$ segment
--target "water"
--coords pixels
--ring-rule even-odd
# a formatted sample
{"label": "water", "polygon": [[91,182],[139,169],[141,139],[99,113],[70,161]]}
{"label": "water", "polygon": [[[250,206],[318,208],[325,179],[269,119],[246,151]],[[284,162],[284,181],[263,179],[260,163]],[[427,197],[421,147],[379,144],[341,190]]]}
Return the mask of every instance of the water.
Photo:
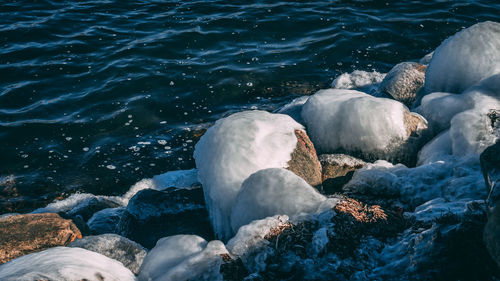
{"label": "water", "polygon": [[442,40],[463,28],[484,20],[498,20],[500,3],[493,1],[314,1],[307,2],[233,1],[30,1],[4,2],[0,7],[0,187],[0,213],[30,211],[51,201],[79,191],[108,195],[119,195],[140,179],[171,170],[194,168],[192,156],[194,145],[204,129],[217,119],[234,112],[252,108],[274,110],[294,98],[327,87],[335,76],[355,69],[386,72],[395,64],[407,60],[416,60],[433,50]]}

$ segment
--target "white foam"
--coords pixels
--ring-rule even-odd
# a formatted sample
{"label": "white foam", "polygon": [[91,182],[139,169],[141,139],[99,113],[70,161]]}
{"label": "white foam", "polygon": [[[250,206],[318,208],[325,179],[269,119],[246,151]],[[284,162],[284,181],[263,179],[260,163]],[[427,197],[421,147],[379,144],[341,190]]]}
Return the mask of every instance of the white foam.
{"label": "white foam", "polygon": [[359,70],[355,70],[350,73],[343,73],[339,76],[334,79],[331,86],[336,89],[355,89],[363,91],[369,93],[373,93],[377,90],[379,85],[383,80],[385,78],[386,74],[375,71],[369,72]]}

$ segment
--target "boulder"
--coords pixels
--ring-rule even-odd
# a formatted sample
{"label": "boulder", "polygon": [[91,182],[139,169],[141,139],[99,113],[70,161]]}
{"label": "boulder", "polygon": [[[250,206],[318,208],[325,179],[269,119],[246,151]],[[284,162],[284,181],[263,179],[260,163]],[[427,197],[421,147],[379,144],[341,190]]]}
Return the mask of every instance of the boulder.
{"label": "boulder", "polygon": [[213,233],[209,221],[209,217],[204,205],[203,191],[201,188],[184,189],[169,188],[163,191],[148,189],[141,190],[131,199],[118,225],[118,233],[148,248],[153,248],[159,238],[172,235],[181,234],[195,234],[203,237],[208,240],[213,239]]}
{"label": "boulder", "polygon": [[41,214],[30,214],[11,216],[4,218],[0,220],[0,263],[4,263],[17,257],[49,248],[59,246],[64,246],[78,238],[82,237],[80,231],[71,220],[62,219],[59,215],[52,213],[43,213]]}
{"label": "boulder", "polygon": [[361,160],[351,156],[344,154],[323,154],[319,156],[319,160],[321,164],[322,170],[322,182],[323,192],[326,194],[332,194],[336,192],[340,192],[344,184],[345,184],[351,179],[353,174],[356,169],[362,168],[365,164],[365,162]]}
{"label": "boulder", "polygon": [[379,86],[379,91],[387,94],[396,100],[402,102],[408,107],[410,107],[417,97],[418,90],[424,85],[425,79],[425,73],[427,66],[418,63],[410,62],[404,62],[398,64],[391,69]]}
{"label": "boulder", "polygon": [[76,247],[81,248],[98,253],[120,262],[132,272],[137,275],[141,265],[147,253],[146,249],[137,243],[126,238],[115,234],[102,234],[104,235],[92,236],[87,236],[82,239],[79,239],[69,244],[68,247]]}
{"label": "boulder", "polygon": [[489,216],[483,232],[483,239],[485,243],[486,248],[493,259],[497,264],[500,268],[500,207],[494,207]]}
{"label": "boulder", "polygon": [[297,145],[294,151],[292,152],[291,159],[288,163],[287,169],[291,171],[303,179],[312,186],[316,186],[320,185],[322,181],[321,176],[321,165],[319,161],[313,144],[307,135],[305,131],[301,130],[295,130],[295,135],[297,138]]}
{"label": "boulder", "polygon": [[483,174],[485,181],[488,194],[488,201],[490,206],[494,206],[500,198],[500,139],[495,144],[489,147],[481,153],[480,157],[480,161]]}
{"label": "boulder", "polygon": [[461,93],[481,80],[494,74],[500,72],[500,29],[500,23],[488,21],[476,24],[459,32],[447,39],[436,49],[426,72],[425,83],[425,91],[427,94],[435,92],[448,92],[457,94]]}
{"label": "boulder", "polygon": [[87,201],[83,204],[79,205],[75,208],[65,213],[70,217],[81,217],[84,221],[88,221],[92,217],[94,213],[107,208],[114,208],[119,206],[119,204],[110,200],[100,197],[92,197]]}
{"label": "boulder", "polygon": [[118,233],[117,227],[125,211],[125,207],[119,207],[117,208],[111,208],[105,209],[95,213],[89,220],[87,223],[91,233],[94,235],[109,233]]}

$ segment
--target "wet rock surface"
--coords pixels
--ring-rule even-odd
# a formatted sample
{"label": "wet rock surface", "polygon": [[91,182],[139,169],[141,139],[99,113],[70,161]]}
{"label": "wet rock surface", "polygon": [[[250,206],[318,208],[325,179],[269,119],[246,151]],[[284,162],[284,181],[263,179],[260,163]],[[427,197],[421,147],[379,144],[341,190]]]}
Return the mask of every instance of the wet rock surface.
{"label": "wet rock surface", "polygon": [[11,216],[0,219],[0,263],[4,263],[17,257],[49,248],[59,246],[64,246],[78,238],[82,237],[80,231],[72,221],[61,218],[59,215],[52,213],[46,213],[44,214],[31,214]]}
{"label": "wet rock surface", "polygon": [[362,168],[365,164],[365,162],[361,160],[351,156],[344,154],[323,154],[319,156],[319,160],[321,164],[322,170],[322,186],[324,194],[332,194],[336,192],[341,192],[343,186],[351,179],[353,174],[356,169]]}
{"label": "wet rock surface", "polygon": [[130,239],[139,243],[147,248],[151,248],[155,245],[157,240],[163,237],[178,234],[196,234],[210,241],[213,237],[212,229],[208,219],[208,215],[204,203],[203,192],[201,188],[185,189],[168,188],[167,190],[161,191],[149,189],[141,190],[131,199],[118,225],[118,233]]}

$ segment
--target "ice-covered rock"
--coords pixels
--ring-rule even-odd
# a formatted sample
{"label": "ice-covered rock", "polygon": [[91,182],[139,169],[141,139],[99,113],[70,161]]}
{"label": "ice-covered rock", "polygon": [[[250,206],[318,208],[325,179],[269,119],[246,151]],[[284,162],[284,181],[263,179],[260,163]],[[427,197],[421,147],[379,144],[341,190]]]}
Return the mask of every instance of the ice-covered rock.
{"label": "ice-covered rock", "polygon": [[265,239],[275,232],[279,233],[281,229],[292,226],[290,225],[288,216],[284,216],[278,216],[268,217],[264,219],[254,221],[249,224],[240,227],[237,233],[227,244],[227,248],[232,255],[241,259],[247,268],[251,271],[263,271],[266,267],[265,260],[271,254],[266,246],[270,243]]}
{"label": "ice-covered rock", "polygon": [[489,193],[488,197],[489,205],[494,207],[500,199],[500,140],[493,145],[487,148],[480,156],[480,161],[482,170],[486,185],[487,191]]}
{"label": "ice-covered rock", "polygon": [[76,247],[81,248],[98,253],[120,262],[134,274],[138,274],[141,265],[147,253],[146,249],[137,243],[126,238],[115,234],[102,234],[104,235],[92,236],[87,236],[81,239],[79,239],[69,244],[68,247]]}
{"label": "ice-covered rock", "polygon": [[376,98],[361,92],[350,90],[340,90],[330,89],[320,91],[309,98],[303,108],[302,115],[306,123],[309,135],[317,150],[322,153],[334,153],[340,150],[344,150],[353,153],[359,153],[366,158],[375,159],[406,160],[414,156],[419,137],[413,135],[419,135],[427,126],[425,119],[418,115],[410,112],[402,103],[393,100],[382,98]]}
{"label": "ice-covered rock", "polygon": [[222,276],[219,271],[222,260],[221,255],[229,254],[222,242],[216,240],[209,242],[198,236],[192,235],[176,235],[163,238],[158,241],[156,245],[147,255],[143,263],[138,276],[138,280],[166,280],[178,281],[197,280],[222,280]]}
{"label": "ice-covered rock", "polygon": [[163,237],[179,234],[194,234],[199,235],[207,239],[213,238],[213,234],[205,207],[202,188],[184,189],[169,188],[162,191],[151,189],[145,189],[138,192],[130,201],[118,225],[118,233],[139,243],[148,248],[152,248],[155,244],[157,240]]}
{"label": "ice-covered rock", "polygon": [[417,93],[424,84],[425,80],[425,74],[426,66],[424,65],[412,62],[402,62],[393,67],[380,84],[378,91],[387,94],[396,100],[401,102],[408,107],[410,107],[417,97]]}
{"label": "ice-covered rock", "polygon": [[435,162],[444,160],[449,158],[453,154],[452,147],[452,139],[451,141],[449,130],[447,130],[437,136],[428,143],[419,151],[418,156],[417,164],[418,166],[422,165],[426,165]]}
{"label": "ice-covered rock", "polygon": [[280,114],[273,114],[262,111],[248,111],[234,114],[228,117],[218,120],[205,134],[195,146],[194,156],[198,170],[198,175],[203,187],[205,198],[213,227],[218,238],[229,239],[232,235],[230,220],[230,212],[235,198],[241,187],[241,183],[249,176],[256,171],[267,168],[278,168],[287,167],[297,144],[297,138],[294,131],[304,128],[289,116]]}
{"label": "ice-covered rock", "polygon": [[119,262],[98,253],[79,248],[61,247],[56,247],[44,251],[23,256],[0,266],[0,280],[24,280],[28,281],[43,280],[83,280],[96,281],[109,280],[122,281],[135,280],[134,274]]}
{"label": "ice-covered rock", "polygon": [[362,168],[365,164],[365,162],[361,160],[351,156],[344,154],[323,154],[318,157],[322,167],[322,182],[323,192],[327,194],[332,194],[335,192],[340,192],[343,185],[347,183],[351,179],[353,174],[356,169]]}
{"label": "ice-covered rock", "polygon": [[303,105],[307,102],[309,96],[302,96],[297,98],[296,98],[276,111],[276,113],[284,114],[288,115],[294,119],[296,121],[301,124],[305,124],[302,118],[301,113]]}
{"label": "ice-covered rock", "polygon": [[[51,247],[64,246],[78,238],[83,237],[80,231],[71,220],[62,219],[59,215],[52,213],[46,214],[28,214],[11,216],[0,219],[0,263],[4,263],[14,258],[34,252],[40,251]],[[6,280],[1,278],[0,280]]]}
{"label": "ice-covered rock", "polygon": [[427,69],[425,83],[425,93],[441,92],[460,93],[481,80],[494,74],[500,72],[500,24],[495,22],[488,21],[476,24],[459,32],[447,39],[436,49]]}
{"label": "ice-covered rock", "polygon": [[353,89],[362,91],[370,94],[374,94],[377,90],[380,84],[386,75],[386,74],[375,71],[370,72],[358,70],[356,70],[350,73],[344,73],[334,79],[331,86],[335,89]]}
{"label": "ice-covered rock", "polygon": [[292,216],[301,213],[312,213],[317,211],[326,199],[324,196],[319,193],[304,180],[288,170],[280,168],[271,168],[261,170],[253,174],[244,181],[232,207],[231,216],[231,225],[235,234],[240,227],[253,221],[276,215],[285,215]]}
{"label": "ice-covered rock", "polygon": [[427,54],[419,60],[419,63],[424,65],[428,65],[430,62],[433,56],[434,52],[434,51],[432,52]]}
{"label": "ice-covered rock", "polygon": [[451,120],[456,114],[471,108],[471,105],[467,102],[463,95],[459,95],[450,93],[436,92],[423,97],[421,104],[418,110],[427,120],[430,128],[432,128],[435,132],[439,132],[445,129],[449,128]]}
{"label": "ice-covered rock", "polygon": [[433,199],[442,197],[448,201],[452,201],[460,199],[484,200],[487,194],[484,185],[484,180],[480,170],[478,155],[472,155],[465,157],[450,157],[445,160],[435,162],[413,168],[408,168],[402,164],[394,165],[384,161],[378,161],[373,164],[367,164],[364,168],[360,169],[355,172],[351,181],[344,186],[344,191],[353,194],[374,196],[378,198],[385,198],[385,200],[398,200],[407,206],[407,209],[411,209]]}
{"label": "ice-covered rock", "polygon": [[449,201],[443,198],[436,198],[425,203],[415,208],[415,212],[407,214],[414,217],[417,221],[422,222],[432,222],[442,217],[447,216],[453,215],[458,217],[462,217],[466,214],[472,210],[476,210],[480,212],[484,212],[484,200],[478,200],[462,199],[454,201]]}

